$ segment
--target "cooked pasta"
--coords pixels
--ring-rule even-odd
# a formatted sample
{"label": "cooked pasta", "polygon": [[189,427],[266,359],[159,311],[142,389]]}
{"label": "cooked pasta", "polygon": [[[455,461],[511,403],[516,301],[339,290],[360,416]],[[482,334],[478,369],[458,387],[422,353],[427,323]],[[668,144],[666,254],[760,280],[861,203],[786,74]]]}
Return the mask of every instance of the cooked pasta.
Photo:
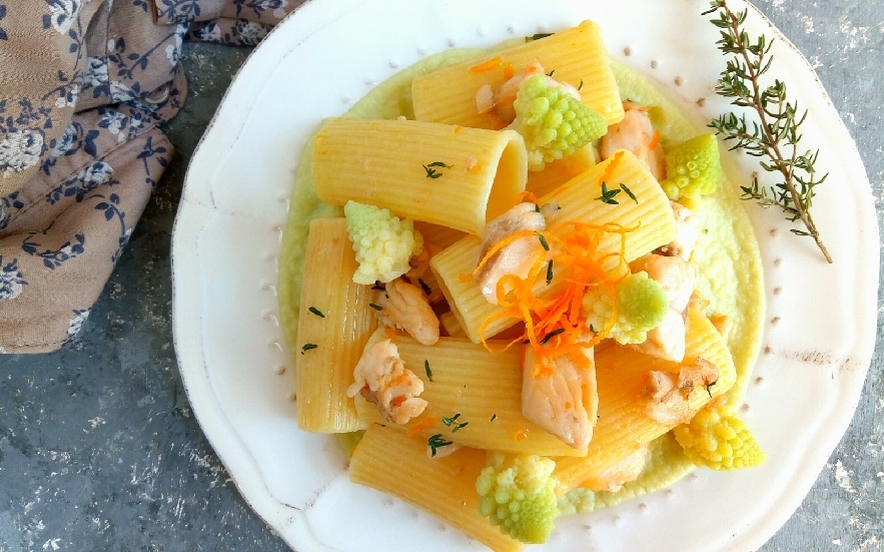
{"label": "cooked pasta", "polygon": [[386,208],[399,217],[428,222],[480,235],[486,222],[508,209],[524,189],[527,176],[527,155],[522,137],[514,131],[493,131],[460,126],[399,120],[394,121],[351,119],[331,119],[323,124],[315,138],[312,159],[312,178],[315,191],[321,201],[342,206],[350,200]]}
{"label": "cooked pasta", "polygon": [[[521,353],[517,350],[496,354],[461,338],[442,338],[433,346],[424,346],[405,336],[397,336],[395,340],[404,364],[425,382],[421,397],[429,403],[422,416],[413,420],[404,427],[425,444],[430,436],[441,433],[448,440],[459,445],[483,449],[550,456],[584,455],[586,449],[574,449],[525,418],[521,411],[521,398],[522,376],[519,368]],[[357,396],[357,408],[365,423],[385,423],[377,408]]]}
{"label": "cooked pasta", "polygon": [[578,89],[583,103],[598,111],[609,125],[623,119],[623,108],[602,38],[600,28],[596,23],[588,21],[571,29],[565,30],[539,40],[532,40],[490,55],[488,59],[466,62],[416,77],[411,88],[415,118],[419,120],[439,122],[482,128],[499,129],[507,124],[492,112],[478,113],[475,94],[484,85],[500,85],[511,71],[517,71],[536,61],[542,64],[546,72],[554,72],[555,78]]}
{"label": "cooked pasta", "polygon": [[[306,431],[321,433],[338,433],[349,432],[364,428],[365,424],[358,417],[353,400],[345,394],[353,379],[353,368],[361,355],[363,346],[376,325],[369,299],[370,288],[353,283],[352,277],[357,265],[354,253],[347,236],[346,220],[342,218],[315,219],[311,222],[302,284],[298,334],[300,342],[299,349],[293,357],[297,360],[296,373],[296,391],[299,427]],[[341,267],[337,271],[329,267]]]}
{"label": "cooked pasta", "polygon": [[479,515],[478,496],[473,485],[485,463],[486,451],[463,448],[443,457],[428,459],[426,444],[416,439],[407,437],[401,430],[372,424],[368,429],[352,455],[349,470],[351,480],[396,496],[445,520],[453,526],[498,552],[515,552],[523,548],[522,543],[503,534]]}

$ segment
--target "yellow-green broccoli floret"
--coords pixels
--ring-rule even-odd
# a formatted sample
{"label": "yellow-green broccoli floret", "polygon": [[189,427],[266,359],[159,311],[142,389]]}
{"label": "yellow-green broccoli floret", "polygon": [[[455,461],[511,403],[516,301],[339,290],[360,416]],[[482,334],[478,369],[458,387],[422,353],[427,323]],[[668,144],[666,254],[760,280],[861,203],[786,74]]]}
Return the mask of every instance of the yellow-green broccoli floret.
{"label": "yellow-green broccoli floret", "polygon": [[546,75],[538,74],[525,79],[520,86],[513,105],[516,113],[516,118],[510,127],[516,130],[524,137],[528,153],[529,170],[541,170],[547,163],[572,154],[580,148],[604,135],[607,130],[606,122],[601,114],[589,107],[573,96],[562,86]]}
{"label": "yellow-green broccoli floret", "polygon": [[703,195],[709,194],[715,191],[719,182],[724,178],[724,173],[721,165],[718,142],[714,134],[705,134],[693,138],[679,144],[666,153],[666,178],[660,183],[669,198],[674,201],[683,196],[694,198]]}
{"label": "yellow-green broccoli floret", "polygon": [[476,481],[476,489],[480,496],[479,506],[481,515],[489,517],[492,525],[499,526],[502,532],[525,543],[542,543],[546,541],[554,527],[554,520],[558,516],[557,499],[555,491],[557,483],[552,474],[556,463],[548,458],[537,456],[509,456],[499,453],[491,453],[489,457],[489,465],[482,470]]}
{"label": "yellow-green broccoli floret", "polygon": [[412,256],[420,253],[423,247],[423,239],[420,233],[414,229],[412,220],[400,220],[388,210],[371,205],[350,201],[343,208],[347,221],[347,229],[359,266],[353,277],[355,283],[370,285],[378,281],[386,283],[404,274],[410,269],[409,261]]}
{"label": "yellow-green broccoli floret", "polygon": [[[641,271],[627,276],[616,285],[616,319],[608,335],[621,344],[635,344],[644,342],[647,338],[647,332],[659,325],[668,310],[668,299],[665,291],[658,282],[648,277],[647,272]],[[598,286],[589,289],[584,296],[582,305],[587,317],[587,324],[593,331],[600,332],[610,324],[614,313],[612,297],[607,286]]]}
{"label": "yellow-green broccoli floret", "polygon": [[704,409],[697,413],[690,422],[674,428],[673,433],[677,441],[682,447],[686,456],[698,466],[703,466],[716,470],[731,470],[759,466],[766,458],[760,446],[749,429],[743,421],[731,413],[727,413],[714,409]]}

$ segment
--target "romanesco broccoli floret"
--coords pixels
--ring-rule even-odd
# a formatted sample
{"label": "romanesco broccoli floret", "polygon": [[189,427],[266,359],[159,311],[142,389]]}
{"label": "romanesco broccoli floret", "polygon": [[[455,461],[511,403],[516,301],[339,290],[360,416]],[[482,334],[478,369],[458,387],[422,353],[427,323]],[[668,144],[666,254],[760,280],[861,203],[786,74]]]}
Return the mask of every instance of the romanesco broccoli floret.
{"label": "romanesco broccoli floret", "polygon": [[347,229],[359,266],[353,277],[355,283],[370,285],[378,281],[386,283],[404,274],[410,269],[409,261],[412,256],[420,253],[423,247],[423,239],[420,233],[414,229],[412,220],[400,220],[388,210],[371,205],[350,201],[343,208],[347,221]]}
{"label": "romanesco broccoli floret", "polygon": [[502,532],[525,543],[545,543],[554,527],[554,520],[558,515],[556,489],[556,480],[551,476],[556,464],[549,458],[537,456],[509,456],[499,453],[491,453],[489,457],[489,465],[484,468],[476,480],[476,489],[480,496],[479,506],[481,515],[489,517],[492,525],[499,526]]}
{"label": "romanesco broccoli floret", "polygon": [[604,135],[607,130],[606,122],[600,113],[585,105],[552,79],[541,73],[525,79],[520,86],[513,105],[516,113],[516,118],[510,127],[516,130],[524,137],[528,153],[529,170],[541,170],[546,163],[572,154],[580,148]]}
{"label": "romanesco broccoli floret", "polygon": [[697,413],[690,422],[676,427],[673,431],[676,440],[682,447],[686,456],[698,466],[703,466],[716,470],[730,470],[758,466],[765,460],[765,456],[758,443],[745,423],[735,415],[714,409],[704,409]]}
{"label": "romanesco broccoli floret", "polygon": [[[616,285],[616,319],[608,335],[621,344],[635,344],[644,342],[647,338],[647,332],[659,325],[668,310],[668,299],[666,293],[658,282],[648,277],[646,272],[642,271],[628,275]],[[597,333],[610,325],[614,313],[612,296],[607,286],[598,286],[589,289],[584,296],[582,305],[587,317],[587,325]]]}
{"label": "romanesco broccoli floret", "polygon": [[596,510],[598,502],[596,493],[585,487],[575,487],[563,495],[558,500],[558,508],[560,515],[569,515],[577,513],[588,513]]}
{"label": "romanesco broccoli floret", "polygon": [[675,201],[684,196],[693,198],[714,192],[719,182],[723,179],[724,175],[720,160],[718,142],[714,134],[705,134],[693,138],[679,144],[666,153],[666,178],[660,183],[670,200]]}

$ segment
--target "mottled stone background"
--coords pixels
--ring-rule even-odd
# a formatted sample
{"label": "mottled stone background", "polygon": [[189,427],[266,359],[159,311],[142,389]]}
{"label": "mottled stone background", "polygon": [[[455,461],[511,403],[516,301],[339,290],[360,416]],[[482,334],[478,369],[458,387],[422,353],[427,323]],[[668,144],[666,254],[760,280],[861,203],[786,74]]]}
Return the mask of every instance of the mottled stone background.
{"label": "mottled stone background", "polygon": [[[192,413],[180,381],[172,344],[170,237],[187,161],[232,77],[249,52],[243,49],[187,44],[184,61],[191,83],[191,96],[168,130],[177,150],[175,162],[159,186],[105,290],[73,345],[53,355],[0,357],[0,552],[41,550],[98,551],[285,551],[289,549],[248,508],[204,437]],[[884,172],[884,110],[884,2],[874,1],[755,0],[757,4],[802,51],[816,69],[847,126],[858,143],[873,188],[880,227]],[[882,346],[879,342],[859,408],[849,429],[799,510],[762,550],[766,552],[819,551],[871,552],[884,550],[884,388]],[[879,307],[878,330],[882,327]]]}

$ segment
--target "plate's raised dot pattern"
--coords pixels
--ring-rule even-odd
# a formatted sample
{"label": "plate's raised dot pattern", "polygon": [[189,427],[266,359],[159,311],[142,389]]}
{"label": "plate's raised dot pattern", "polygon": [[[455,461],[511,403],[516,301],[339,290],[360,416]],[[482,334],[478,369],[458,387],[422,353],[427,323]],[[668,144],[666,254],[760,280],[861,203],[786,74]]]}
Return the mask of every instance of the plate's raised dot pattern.
{"label": "plate's raised dot pattern", "polygon": [[679,87],[683,85],[683,78],[680,76],[676,76],[673,81],[675,85],[675,86]]}
{"label": "plate's raised dot pattern", "polygon": [[287,399],[289,402],[294,403],[297,401],[297,396],[295,392],[292,392],[288,394]]}
{"label": "plate's raised dot pattern", "polygon": [[506,30],[507,34],[513,35],[516,33],[516,29],[514,24],[509,24],[508,26],[507,24]]}
{"label": "plate's raised dot pattern", "polygon": [[653,69],[657,69],[658,65],[658,64],[657,60],[652,60],[650,63],[650,67]]}
{"label": "plate's raised dot pattern", "polygon": [[447,46],[450,48],[454,48],[457,46],[457,42],[452,38],[449,38],[447,41]]}
{"label": "plate's raised dot pattern", "polygon": [[391,58],[388,63],[391,68],[394,69],[398,69],[401,65],[401,61],[397,58]]}
{"label": "plate's raised dot pattern", "polygon": [[627,57],[631,56],[632,54],[632,50],[630,46],[625,46],[623,49],[623,54]]}

